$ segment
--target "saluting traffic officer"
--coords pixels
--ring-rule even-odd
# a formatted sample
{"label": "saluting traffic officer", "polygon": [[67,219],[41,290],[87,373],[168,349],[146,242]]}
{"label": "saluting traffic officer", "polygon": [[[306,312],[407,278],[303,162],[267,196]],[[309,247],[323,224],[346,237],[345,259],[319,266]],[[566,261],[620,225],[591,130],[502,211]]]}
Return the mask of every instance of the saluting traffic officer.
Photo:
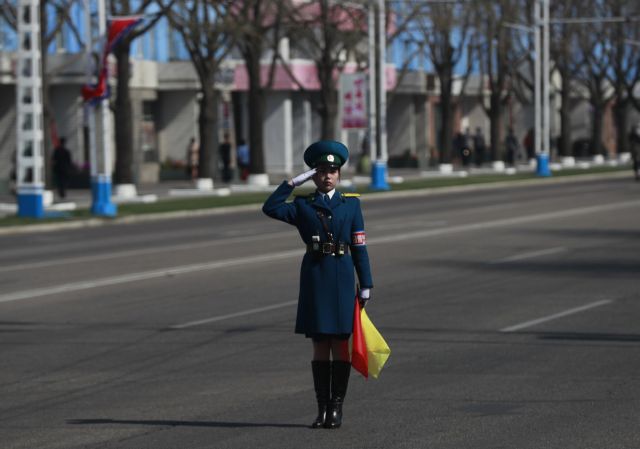
{"label": "saluting traffic officer", "polygon": [[[336,190],[342,165],[347,161],[349,153],[345,145],[336,141],[319,141],[309,146],[304,153],[304,161],[312,169],[288,181],[284,181],[266,201],[263,206],[263,212],[270,217],[286,222],[296,227],[306,247],[301,267],[299,296],[295,332],[312,339],[313,347],[312,370],[318,408],[318,415],[311,427],[339,428],[342,422],[342,405],[346,394],[351,366],[348,341],[352,333],[356,292],[354,268],[360,285],[358,296],[363,305],[370,297],[370,290],[373,285],[367,250],[363,218],[357,194],[344,194]],[[317,190],[310,195],[298,196],[291,202],[285,202],[295,188],[310,179],[315,183]]]}

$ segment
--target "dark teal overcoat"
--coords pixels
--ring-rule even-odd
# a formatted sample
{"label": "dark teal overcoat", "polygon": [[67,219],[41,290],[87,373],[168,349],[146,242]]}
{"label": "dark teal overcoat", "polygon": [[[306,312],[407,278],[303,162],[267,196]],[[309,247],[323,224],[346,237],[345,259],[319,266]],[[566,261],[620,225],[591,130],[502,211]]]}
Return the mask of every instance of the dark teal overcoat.
{"label": "dark teal overcoat", "polygon": [[299,297],[295,332],[305,334],[352,334],[355,293],[355,268],[361,288],[371,288],[373,285],[364,231],[364,222],[358,197],[347,196],[336,191],[328,206],[318,193],[302,197],[296,197],[293,202],[286,202],[294,188],[285,181],[268,197],[263,206],[263,212],[270,217],[291,224],[297,228],[304,245],[311,244],[313,235],[320,235],[320,242],[326,242],[327,238],[321,220],[316,213],[317,209],[322,209],[330,217],[327,221],[336,242],[342,242],[350,246],[349,254],[342,256],[320,256],[306,252],[301,263]]}

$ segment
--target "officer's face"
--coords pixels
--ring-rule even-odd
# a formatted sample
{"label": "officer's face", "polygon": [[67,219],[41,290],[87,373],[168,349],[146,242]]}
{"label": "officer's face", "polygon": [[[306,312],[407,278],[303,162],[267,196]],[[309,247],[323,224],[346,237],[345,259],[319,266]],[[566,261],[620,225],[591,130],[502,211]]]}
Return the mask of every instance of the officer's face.
{"label": "officer's face", "polygon": [[340,170],[339,168],[324,166],[326,167],[318,167],[316,173],[312,176],[315,184],[319,192],[325,193],[330,191],[334,189],[339,181],[340,175]]}

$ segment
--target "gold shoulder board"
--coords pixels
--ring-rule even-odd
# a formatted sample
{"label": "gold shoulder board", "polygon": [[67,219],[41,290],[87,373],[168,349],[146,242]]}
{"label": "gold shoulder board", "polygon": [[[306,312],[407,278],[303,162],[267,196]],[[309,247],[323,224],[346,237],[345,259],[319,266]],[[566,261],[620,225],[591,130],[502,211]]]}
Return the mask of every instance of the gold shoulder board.
{"label": "gold shoulder board", "polygon": [[362,196],[358,193],[345,193],[342,195],[346,198],[356,198]]}

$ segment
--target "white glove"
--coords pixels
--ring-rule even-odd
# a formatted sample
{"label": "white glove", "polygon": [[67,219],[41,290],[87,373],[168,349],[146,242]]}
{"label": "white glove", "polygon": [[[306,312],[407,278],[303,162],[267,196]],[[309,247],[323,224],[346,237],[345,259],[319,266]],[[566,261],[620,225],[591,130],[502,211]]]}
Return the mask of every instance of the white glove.
{"label": "white glove", "polygon": [[364,307],[366,303],[370,298],[370,289],[368,288],[363,288],[359,291],[358,295],[360,302],[361,307]]}
{"label": "white glove", "polygon": [[314,168],[301,174],[295,177],[291,180],[291,183],[295,186],[299,186],[306,182],[309,179],[316,173],[316,168]]}

